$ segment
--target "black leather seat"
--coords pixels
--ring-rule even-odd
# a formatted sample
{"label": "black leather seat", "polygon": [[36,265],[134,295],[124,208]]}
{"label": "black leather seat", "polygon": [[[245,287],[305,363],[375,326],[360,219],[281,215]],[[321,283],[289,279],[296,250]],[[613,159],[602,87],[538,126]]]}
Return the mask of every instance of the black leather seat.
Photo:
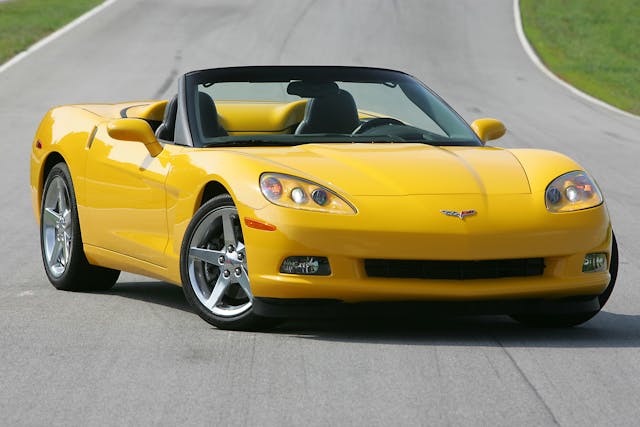
{"label": "black leather seat", "polygon": [[350,134],[360,123],[355,102],[351,94],[344,90],[339,90],[337,94],[328,96],[324,96],[310,99],[307,104],[303,120],[296,129],[295,134],[331,133],[342,134]]}
{"label": "black leather seat", "polygon": [[203,136],[206,138],[210,138],[222,136],[227,136],[228,134],[224,128],[219,123],[217,111],[214,101],[209,95],[203,92],[198,92],[198,108],[199,120],[201,127]]}
{"label": "black leather seat", "polygon": [[155,133],[156,137],[163,140],[168,141],[174,141],[175,135],[175,129],[177,110],[177,95],[174,95],[166,105],[164,114],[163,121],[157,129]]}

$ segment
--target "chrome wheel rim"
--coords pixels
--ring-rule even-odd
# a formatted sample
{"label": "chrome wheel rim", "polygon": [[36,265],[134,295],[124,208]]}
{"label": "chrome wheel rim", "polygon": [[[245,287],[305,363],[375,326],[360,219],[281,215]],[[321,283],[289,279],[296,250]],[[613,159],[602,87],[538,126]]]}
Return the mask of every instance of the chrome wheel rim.
{"label": "chrome wheel rim", "polygon": [[48,270],[53,277],[58,278],[63,275],[67,268],[71,256],[73,233],[71,222],[71,206],[69,192],[66,182],[59,176],[55,176],[50,183],[44,196],[42,221],[43,247],[46,265]]}
{"label": "chrome wheel rim", "polygon": [[232,207],[223,207],[214,210],[205,216],[196,227],[189,243],[188,268],[190,285],[200,303],[215,315],[223,317],[232,317],[242,314],[251,308],[253,301],[248,275],[246,253],[239,217],[236,209]]}

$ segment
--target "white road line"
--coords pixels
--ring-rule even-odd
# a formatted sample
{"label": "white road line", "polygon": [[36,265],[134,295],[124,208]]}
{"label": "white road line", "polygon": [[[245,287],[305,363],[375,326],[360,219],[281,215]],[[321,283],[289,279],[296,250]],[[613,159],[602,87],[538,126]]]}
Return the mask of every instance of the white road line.
{"label": "white road line", "polygon": [[519,40],[524,50],[531,60],[547,77],[561,85],[576,95],[590,102],[606,109],[623,115],[640,121],[640,116],[635,115],[620,109],[583,92],[573,86],[562,80],[550,71],[543,63],[529,42],[525,35],[523,30],[519,0],[513,0],[513,4],[514,18],[516,30]]}
{"label": "white road line", "polygon": [[[26,290],[28,291],[19,292],[21,293],[17,294],[18,297],[31,296],[35,295],[34,294],[34,292],[30,290]],[[2,1],[4,0],[0,0],[0,2]]]}
{"label": "white road line", "polygon": [[0,66],[0,73],[4,72],[12,66],[16,64],[44,46],[55,40],[108,7],[118,0],[108,0],[103,3],[95,7],[58,30],[37,42],[15,56]]}

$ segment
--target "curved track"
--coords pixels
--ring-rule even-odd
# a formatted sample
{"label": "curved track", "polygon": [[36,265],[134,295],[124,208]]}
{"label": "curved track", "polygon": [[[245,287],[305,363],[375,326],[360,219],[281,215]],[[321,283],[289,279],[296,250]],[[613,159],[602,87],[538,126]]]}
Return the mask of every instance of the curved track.
{"label": "curved track", "polygon": [[[619,115],[584,101],[542,74],[524,54],[516,36],[511,0],[319,1],[208,1],[121,0],[0,74],[0,127],[3,131],[0,269],[0,413],[5,424],[83,424],[344,425],[442,425],[446,424],[517,425],[634,425],[640,417],[640,349],[640,247],[640,120]],[[544,331],[525,329],[503,317],[442,320],[417,325],[320,322],[289,323],[272,333],[229,332],[212,329],[189,310],[179,288],[125,274],[112,292],[100,294],[57,293],[47,282],[40,261],[37,232],[31,212],[28,185],[28,158],[32,136],[43,113],[55,104],[156,98],[175,92],[175,77],[186,70],[213,66],[280,63],[297,64],[357,64],[397,68],[413,73],[442,95],[468,120],[485,116],[502,118],[510,130],[499,145],[551,148],[577,158],[598,179],[608,199],[621,250],[621,268],[617,288],[603,313],[580,329]]]}

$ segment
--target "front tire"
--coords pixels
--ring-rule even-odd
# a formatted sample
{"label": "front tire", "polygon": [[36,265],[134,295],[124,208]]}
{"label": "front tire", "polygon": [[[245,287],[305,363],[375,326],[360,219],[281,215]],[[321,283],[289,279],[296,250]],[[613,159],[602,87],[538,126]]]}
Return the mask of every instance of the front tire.
{"label": "front tire", "polygon": [[272,325],[274,320],[255,315],[253,311],[253,297],[248,274],[246,250],[239,215],[231,197],[225,194],[207,201],[196,213],[186,231],[182,246],[180,263],[182,286],[186,298],[202,319],[221,329],[244,330],[262,329]]}
{"label": "front tire", "polygon": [[608,300],[615,286],[618,269],[618,248],[616,239],[614,234],[612,234],[612,249],[609,270],[611,278],[609,284],[602,294],[598,296],[600,308],[592,312],[562,315],[516,315],[510,316],[515,320],[529,326],[554,328],[576,326],[586,322],[592,318],[600,312]]}
{"label": "front tire", "polygon": [[92,265],[88,261],[83,250],[77,207],[73,184],[67,165],[61,162],[55,165],[48,174],[44,187],[41,208],[40,234],[41,252],[46,274],[49,280],[56,289],[70,291],[91,291],[108,290],[115,284],[119,276],[119,271]]}

